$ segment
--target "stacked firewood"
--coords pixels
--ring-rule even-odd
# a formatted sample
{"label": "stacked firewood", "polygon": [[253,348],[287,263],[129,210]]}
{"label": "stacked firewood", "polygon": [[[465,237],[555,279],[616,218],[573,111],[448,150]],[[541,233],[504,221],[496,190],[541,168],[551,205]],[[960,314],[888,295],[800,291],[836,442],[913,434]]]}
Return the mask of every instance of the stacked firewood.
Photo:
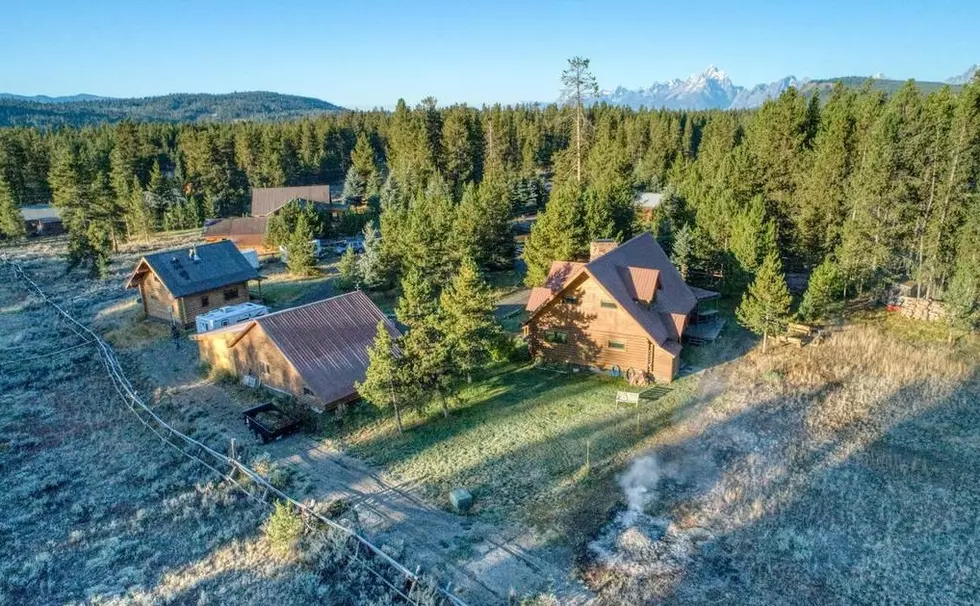
{"label": "stacked firewood", "polygon": [[898,297],[898,307],[901,314],[912,319],[931,321],[938,321],[945,318],[945,309],[942,302],[923,298],[903,297]]}

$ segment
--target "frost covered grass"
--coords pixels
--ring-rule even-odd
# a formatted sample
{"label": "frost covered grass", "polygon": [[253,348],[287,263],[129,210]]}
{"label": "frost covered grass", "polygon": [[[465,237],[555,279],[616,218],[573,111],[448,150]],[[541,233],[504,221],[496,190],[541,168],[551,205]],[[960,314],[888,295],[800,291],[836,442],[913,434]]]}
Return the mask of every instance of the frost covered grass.
{"label": "frost covered grass", "polygon": [[660,432],[648,456],[637,460],[621,480],[635,497],[590,546],[591,563],[587,575],[604,603],[751,604],[896,603],[957,604],[975,602],[980,592],[980,527],[976,514],[980,509],[980,369],[973,339],[949,348],[931,329],[874,315],[833,335],[827,343],[802,349],[780,347],[767,356],[754,352],[706,376],[696,405],[682,411]]}
{"label": "frost covered grass", "polygon": [[[32,298],[7,268],[0,267],[0,426],[0,501],[6,514],[0,518],[0,605],[61,604],[269,603],[284,604],[328,603],[335,604],[391,603],[393,596],[354,556],[350,539],[342,533],[296,524],[297,517],[284,516],[267,523],[273,510],[169,447],[141,425],[116,396],[91,345],[67,350],[83,340],[47,306]],[[137,348],[141,339],[154,339],[131,322],[128,297],[119,284],[128,268],[124,262],[113,265],[113,277],[104,282],[64,275],[58,242],[46,241],[11,251],[72,313],[106,331],[123,330],[125,347]],[[213,433],[203,419],[177,415],[164,400],[155,409],[187,432],[205,439]],[[258,460],[261,473],[290,491],[296,479],[268,461]],[[317,504],[317,508],[338,515],[348,524],[356,524],[356,515],[349,509]],[[289,550],[282,550],[283,526],[289,531]],[[278,526],[281,532],[265,533],[269,526]],[[138,250],[124,256],[135,262]]]}

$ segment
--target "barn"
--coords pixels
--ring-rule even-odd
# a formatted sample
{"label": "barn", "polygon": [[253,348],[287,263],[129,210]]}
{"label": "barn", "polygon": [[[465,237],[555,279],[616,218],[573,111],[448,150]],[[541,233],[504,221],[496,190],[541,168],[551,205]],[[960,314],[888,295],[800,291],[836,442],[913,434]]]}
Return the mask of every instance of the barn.
{"label": "barn", "polygon": [[252,280],[260,281],[263,277],[250,264],[232,242],[222,241],[152,254],[142,257],[125,284],[126,289],[139,289],[145,317],[189,327],[194,325],[196,316],[220,307],[249,301],[248,283]]}
{"label": "barn", "polygon": [[198,343],[201,359],[212,367],[238,376],[247,386],[262,386],[275,392],[292,396],[318,410],[328,410],[358,399],[354,384],[364,379],[369,360],[367,350],[372,345],[379,322],[384,322],[393,336],[398,336],[398,330],[363,292],[356,291],[304,305],[279,311],[239,324],[193,336]]}

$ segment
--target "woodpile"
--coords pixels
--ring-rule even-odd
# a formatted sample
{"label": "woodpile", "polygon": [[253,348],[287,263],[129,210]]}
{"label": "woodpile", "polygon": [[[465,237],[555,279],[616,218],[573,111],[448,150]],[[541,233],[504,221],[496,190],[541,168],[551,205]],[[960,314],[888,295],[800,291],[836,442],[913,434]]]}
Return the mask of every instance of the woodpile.
{"label": "woodpile", "polygon": [[902,315],[913,319],[929,321],[938,321],[945,318],[945,309],[942,302],[925,298],[903,297],[899,296],[895,305]]}

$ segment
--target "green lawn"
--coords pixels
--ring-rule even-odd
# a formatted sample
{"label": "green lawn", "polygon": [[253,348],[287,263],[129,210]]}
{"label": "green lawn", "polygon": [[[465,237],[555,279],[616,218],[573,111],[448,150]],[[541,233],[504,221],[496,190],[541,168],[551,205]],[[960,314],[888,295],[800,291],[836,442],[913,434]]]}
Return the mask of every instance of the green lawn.
{"label": "green lawn", "polygon": [[665,394],[658,388],[658,399],[641,401],[640,407],[615,403],[616,389],[631,389],[620,380],[588,373],[569,373],[529,366],[503,367],[464,389],[448,420],[433,405],[423,417],[409,413],[404,436],[397,435],[392,420],[363,404],[350,411],[342,426],[328,429],[328,437],[335,439],[349,452],[379,466],[400,480],[420,484],[429,497],[446,504],[450,489],[463,486],[475,496],[474,514],[493,519],[520,519],[579,543],[587,539],[621,497],[614,478],[630,455],[655,442],[657,430],[667,424],[675,412],[693,401],[698,377],[689,377],[673,383]]}

